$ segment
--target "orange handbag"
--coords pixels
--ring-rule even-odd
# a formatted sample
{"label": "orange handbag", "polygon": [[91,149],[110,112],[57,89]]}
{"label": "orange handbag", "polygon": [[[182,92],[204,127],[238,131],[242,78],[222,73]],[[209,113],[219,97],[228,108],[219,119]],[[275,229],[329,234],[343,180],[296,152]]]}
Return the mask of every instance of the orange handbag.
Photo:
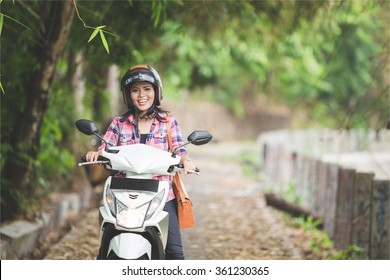
{"label": "orange handbag", "polygon": [[[176,173],[173,177],[172,184],[173,190],[175,194],[178,205],[178,214],[179,228],[181,229],[195,227],[195,219],[193,209],[193,205],[191,199],[189,198],[184,185],[179,176],[179,173]],[[173,151],[170,124],[168,120],[167,125],[167,130],[169,149],[171,153]]]}

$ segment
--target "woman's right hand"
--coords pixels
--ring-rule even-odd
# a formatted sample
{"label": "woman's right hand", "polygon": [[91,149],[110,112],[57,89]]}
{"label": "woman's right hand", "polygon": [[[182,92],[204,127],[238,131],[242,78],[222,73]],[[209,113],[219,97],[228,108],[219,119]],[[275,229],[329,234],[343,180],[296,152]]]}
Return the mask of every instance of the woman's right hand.
{"label": "woman's right hand", "polygon": [[92,162],[97,161],[98,157],[102,154],[101,153],[100,151],[89,151],[86,155],[86,160],[90,162]]}

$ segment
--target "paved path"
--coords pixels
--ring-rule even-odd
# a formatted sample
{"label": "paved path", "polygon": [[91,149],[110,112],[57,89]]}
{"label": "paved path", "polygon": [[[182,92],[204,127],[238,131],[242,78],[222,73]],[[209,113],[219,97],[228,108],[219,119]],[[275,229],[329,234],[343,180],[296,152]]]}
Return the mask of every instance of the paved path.
{"label": "paved path", "polygon": [[256,180],[250,180],[243,172],[240,162],[249,155],[253,157],[257,156],[256,143],[231,144],[211,144],[200,147],[189,147],[191,155],[201,170],[201,176],[187,175],[182,176],[194,204],[197,223],[197,228],[182,230],[186,256],[189,259],[303,259],[300,251],[290,242],[288,233],[291,229],[286,228],[279,214],[266,206],[261,187],[261,183]]}
{"label": "paved path", "polygon": [[[186,258],[202,260],[209,259],[307,259],[308,247],[299,239],[303,236],[301,231],[285,225],[281,213],[266,206],[262,190],[261,181],[248,179],[244,174],[240,165],[244,156],[258,157],[255,142],[244,143],[210,144],[203,146],[188,146],[191,156],[201,170],[201,175],[182,175],[182,179],[185,183],[194,205],[197,224],[196,228],[182,230]],[[84,219],[73,226],[71,231],[59,242],[49,249],[46,259],[95,259],[99,245],[98,234],[98,214],[96,208],[87,213]]]}

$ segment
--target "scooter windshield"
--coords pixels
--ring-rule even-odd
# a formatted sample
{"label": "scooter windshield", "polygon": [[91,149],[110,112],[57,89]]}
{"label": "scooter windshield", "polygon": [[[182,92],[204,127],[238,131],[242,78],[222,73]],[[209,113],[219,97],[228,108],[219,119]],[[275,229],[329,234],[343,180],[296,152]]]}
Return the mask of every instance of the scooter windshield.
{"label": "scooter windshield", "polygon": [[139,174],[148,174],[146,173],[157,175],[169,175],[168,170],[169,166],[179,163],[180,159],[179,157],[173,158],[170,153],[144,144],[132,144],[134,145],[120,146],[110,149],[115,151],[115,153],[107,152],[103,150],[103,156],[110,159],[112,169],[122,171]]}

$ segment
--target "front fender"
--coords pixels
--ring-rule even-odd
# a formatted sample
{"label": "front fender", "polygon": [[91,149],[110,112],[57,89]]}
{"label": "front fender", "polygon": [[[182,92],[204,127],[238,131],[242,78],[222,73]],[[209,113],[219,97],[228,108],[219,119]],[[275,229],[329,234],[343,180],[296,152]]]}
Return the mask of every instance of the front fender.
{"label": "front fender", "polygon": [[130,233],[122,233],[112,238],[108,247],[107,258],[112,250],[120,259],[138,259],[143,256],[148,256],[148,259],[151,259],[152,246],[149,241],[142,236],[138,234]]}

